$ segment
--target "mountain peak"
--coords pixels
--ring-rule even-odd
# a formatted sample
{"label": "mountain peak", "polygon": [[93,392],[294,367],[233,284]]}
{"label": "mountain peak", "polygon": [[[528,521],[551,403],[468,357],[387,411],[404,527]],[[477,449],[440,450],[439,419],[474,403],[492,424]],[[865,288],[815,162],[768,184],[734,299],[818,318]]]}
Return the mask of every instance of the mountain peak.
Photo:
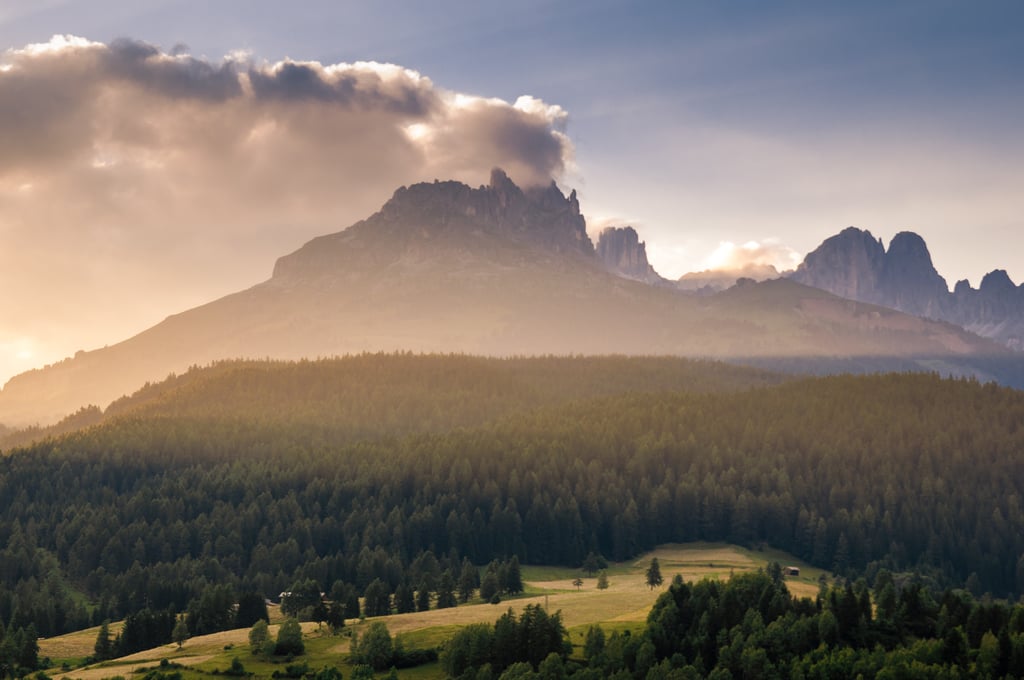
{"label": "mountain peak", "polygon": [[914,232],[906,231],[901,231],[894,236],[890,243],[887,253],[888,257],[894,257],[906,262],[912,261],[916,264],[934,270],[929,250],[923,238]]}
{"label": "mountain peak", "polygon": [[1024,285],[1018,288],[1004,270],[995,270],[985,276],[978,290],[973,289],[967,280],[959,280],[951,294],[945,279],[936,271],[927,245],[921,235],[908,231],[897,233],[890,242],[888,252],[869,232],[850,227],[827,239],[814,251],[808,255],[791,278],[801,283],[822,289],[845,298],[882,305],[916,316],[943,320],[997,341],[1012,349],[1024,351]]}
{"label": "mountain peak", "polygon": [[880,296],[879,287],[886,256],[883,244],[868,231],[851,226],[824,241],[819,247],[807,255],[791,278],[802,284],[827,290],[839,296],[869,302],[877,302]]}
{"label": "mountain peak", "polygon": [[896,234],[891,241],[887,252],[881,285],[891,306],[914,315],[941,319],[945,296],[949,293],[948,285],[945,280],[935,269],[927,246],[923,238],[914,232],[904,231]]}
{"label": "mountain peak", "polygon": [[[629,279],[650,283],[667,283],[648,262],[645,242],[641,241],[635,229],[629,225],[624,227],[608,227],[600,233],[596,249],[599,257],[612,272]],[[575,191],[569,199],[575,201]]]}
{"label": "mountain peak", "polygon": [[1016,290],[1016,287],[1006,271],[1001,269],[996,269],[984,276],[980,284],[979,290],[988,294],[1010,294]]}
{"label": "mountain peak", "polygon": [[342,231],[314,239],[295,252],[279,259],[274,270],[274,278],[279,280],[319,276],[335,271],[354,251],[378,253],[376,259],[381,266],[411,247],[423,247],[468,249],[487,236],[511,240],[554,253],[579,253],[593,257],[595,249],[586,232],[586,224],[574,191],[567,198],[553,181],[548,187],[519,188],[501,168],[494,168],[487,185],[474,188],[457,181],[432,181],[400,187],[376,214]]}

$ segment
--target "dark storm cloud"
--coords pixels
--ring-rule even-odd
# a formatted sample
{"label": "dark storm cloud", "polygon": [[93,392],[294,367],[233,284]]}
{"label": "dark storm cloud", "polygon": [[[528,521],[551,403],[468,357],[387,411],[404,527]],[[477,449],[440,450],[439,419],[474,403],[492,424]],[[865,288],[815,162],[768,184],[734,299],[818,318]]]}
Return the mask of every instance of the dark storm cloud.
{"label": "dark storm cloud", "polygon": [[429,82],[408,78],[391,78],[386,80],[370,66],[340,72],[334,69],[326,69],[318,64],[284,62],[273,67],[249,68],[248,75],[256,99],[296,102],[310,100],[363,109],[381,109],[412,116],[423,116],[437,109],[440,104],[437,94]]}
{"label": "dark storm cloud", "polygon": [[104,53],[101,64],[111,76],[124,78],[140,86],[170,98],[195,98],[216,101],[238,96],[243,92],[234,62],[228,61],[217,65],[182,54],[174,56],[161,53],[156,47],[140,41],[127,39],[118,39],[111,43]]}

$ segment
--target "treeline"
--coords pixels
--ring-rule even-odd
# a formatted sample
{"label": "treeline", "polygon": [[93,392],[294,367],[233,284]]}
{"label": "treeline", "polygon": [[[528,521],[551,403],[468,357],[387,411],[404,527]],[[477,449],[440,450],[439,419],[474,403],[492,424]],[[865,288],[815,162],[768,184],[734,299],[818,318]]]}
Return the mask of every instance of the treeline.
{"label": "treeline", "polygon": [[[976,600],[963,590],[948,590],[936,599],[916,581],[898,587],[888,571],[879,572],[870,591],[864,579],[823,590],[815,600],[790,598],[777,565],[771,571],[736,576],[725,583],[707,581],[688,585],[677,579],[651,610],[644,636],[636,642],[631,673],[622,677],[669,678],[673,677],[848,678],[959,677],[1024,678],[1024,606]],[[602,649],[593,649],[588,657],[600,665]]]}
{"label": "treeline", "polygon": [[[352,444],[345,425],[317,424],[269,401],[262,419],[138,414],[15,453],[0,461],[0,536],[13,560],[0,563],[0,621],[29,611],[41,633],[47,615],[22,604],[27,578],[43,584],[56,563],[55,590],[79,589],[100,606],[94,616],[116,618],[145,609],[183,608],[213,585],[273,596],[308,578],[326,592],[338,581],[361,596],[375,580],[393,605],[421,592],[458,595],[464,560],[479,566],[497,559],[579,566],[590,552],[620,561],[660,543],[697,540],[768,543],[847,576],[916,570],[936,586],[964,584],[999,597],[1024,592],[1024,514],[1021,506],[1024,466],[1024,394],[1008,389],[923,375],[816,378],[749,390],[621,394],[513,410],[489,424],[390,438],[365,438]],[[381,357],[382,376],[412,369],[414,357]],[[410,403],[432,404],[433,386],[429,379],[407,394]],[[458,357],[451,366],[473,373],[475,363]],[[538,360],[539,371],[576,359]],[[434,371],[449,358],[424,359]],[[236,388],[250,396],[256,390],[243,381]],[[483,377],[473,394],[487,393]],[[579,360],[598,371],[599,360]],[[426,573],[437,583],[422,587]]]}
{"label": "treeline", "polygon": [[[525,636],[516,630],[514,616],[507,614],[493,626],[466,626],[447,642],[440,658],[448,677],[466,679],[571,677],[586,680],[680,680],[748,678],[854,680],[858,678],[1024,678],[1024,606],[975,599],[964,590],[947,590],[935,599],[919,582],[898,583],[888,571],[880,571],[870,588],[864,579],[823,588],[816,598],[792,598],[787,589],[777,562],[765,570],[735,575],[725,582],[708,579],[688,584],[677,576],[652,608],[642,635],[606,631],[594,625],[586,633],[583,649],[570,658],[564,631],[557,630],[557,613],[548,633]],[[524,612],[520,626],[538,614]]]}

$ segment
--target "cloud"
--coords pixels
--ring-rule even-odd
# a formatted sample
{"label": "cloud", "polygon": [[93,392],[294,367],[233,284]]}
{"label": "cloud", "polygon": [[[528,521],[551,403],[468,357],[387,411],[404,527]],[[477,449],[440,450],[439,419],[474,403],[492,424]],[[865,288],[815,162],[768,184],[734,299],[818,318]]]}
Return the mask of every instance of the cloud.
{"label": "cloud", "polygon": [[[276,259],[317,235],[339,230],[375,211],[399,185],[439,178],[481,184],[494,166],[502,166],[518,184],[542,184],[560,178],[573,159],[564,109],[527,96],[513,103],[444,90],[420,73],[396,65],[367,62],[336,64],[297,61],[263,62],[241,51],[219,60],[192,56],[183,44],[166,51],[139,40],[121,39],[106,45],[73,36],[55,36],[50,42],[8,50],[0,56],[0,289],[23,294],[0,296],[0,314],[6,332],[67,353],[120,339],[176,311],[267,278]],[[0,381],[8,372],[0,355]],[[7,342],[0,353],[15,352]]]}
{"label": "cloud", "polygon": [[740,245],[727,241],[720,242],[718,246],[706,260],[707,268],[713,270],[736,271],[748,268],[774,266],[779,272],[795,268],[803,258],[798,252],[774,239],[765,239],[761,241],[749,241]]}

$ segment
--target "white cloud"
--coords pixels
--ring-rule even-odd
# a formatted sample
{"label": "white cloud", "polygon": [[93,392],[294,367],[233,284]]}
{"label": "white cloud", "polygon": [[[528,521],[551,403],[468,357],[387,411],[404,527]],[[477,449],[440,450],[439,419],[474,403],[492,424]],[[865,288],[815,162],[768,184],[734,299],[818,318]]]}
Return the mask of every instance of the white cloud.
{"label": "white cloud", "polygon": [[768,239],[758,241],[752,240],[739,245],[729,241],[722,241],[708,257],[705,264],[707,269],[715,270],[736,271],[752,266],[764,267],[773,265],[779,272],[795,268],[802,260],[802,255],[793,249],[780,243],[777,239]]}

